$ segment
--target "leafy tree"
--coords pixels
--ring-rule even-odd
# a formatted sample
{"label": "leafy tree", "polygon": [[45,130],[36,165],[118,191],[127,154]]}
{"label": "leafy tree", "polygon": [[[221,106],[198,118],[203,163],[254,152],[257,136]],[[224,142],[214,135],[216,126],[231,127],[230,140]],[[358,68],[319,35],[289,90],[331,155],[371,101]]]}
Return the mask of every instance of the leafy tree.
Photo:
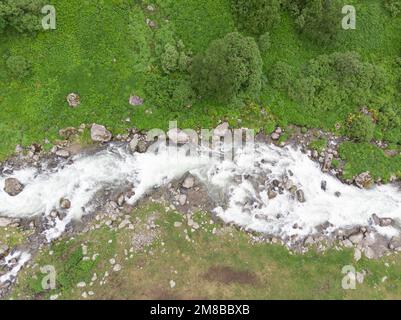
{"label": "leafy tree", "polygon": [[271,29],[273,25],[280,20],[280,12],[281,0],[231,0],[231,6],[237,26],[240,30],[245,31],[251,34],[256,35],[262,34]]}
{"label": "leafy tree", "polygon": [[236,32],[227,34],[224,38],[213,41],[205,53],[196,56],[193,62],[192,73],[193,85],[202,97],[214,98],[220,101],[228,102],[242,95],[255,96],[260,92],[261,85],[262,65],[262,61],[258,47],[254,39],[250,37],[246,37]]}
{"label": "leafy tree", "polygon": [[301,32],[313,40],[320,43],[327,43],[336,38],[336,34],[341,27],[342,16],[341,9],[343,5],[339,0],[288,0],[287,5],[296,18],[296,24]]}
{"label": "leafy tree", "polygon": [[41,30],[41,19],[42,17],[41,12],[41,8],[47,3],[43,0],[2,0],[0,3],[0,33],[9,27],[21,33],[32,33]]}

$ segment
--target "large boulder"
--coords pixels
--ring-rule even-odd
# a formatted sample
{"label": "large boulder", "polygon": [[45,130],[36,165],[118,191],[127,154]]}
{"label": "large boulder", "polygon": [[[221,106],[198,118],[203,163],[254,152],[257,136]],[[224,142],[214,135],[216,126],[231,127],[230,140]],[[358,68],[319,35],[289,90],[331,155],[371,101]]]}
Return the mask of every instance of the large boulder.
{"label": "large boulder", "polygon": [[111,140],[112,136],[111,132],[106,129],[103,125],[93,124],[91,128],[91,137],[93,141],[98,142],[107,142]]}
{"label": "large boulder", "polygon": [[189,141],[190,140],[188,135],[183,131],[179,129],[175,128],[171,129],[167,132],[167,135],[170,141],[177,145],[184,144],[188,143]]}
{"label": "large boulder", "polygon": [[16,196],[24,189],[24,185],[18,180],[14,178],[7,178],[5,181],[4,191],[11,196]]}
{"label": "large boulder", "polygon": [[355,177],[354,180],[355,184],[360,188],[363,188],[368,189],[372,187],[374,183],[374,181],[369,172],[364,172]]}

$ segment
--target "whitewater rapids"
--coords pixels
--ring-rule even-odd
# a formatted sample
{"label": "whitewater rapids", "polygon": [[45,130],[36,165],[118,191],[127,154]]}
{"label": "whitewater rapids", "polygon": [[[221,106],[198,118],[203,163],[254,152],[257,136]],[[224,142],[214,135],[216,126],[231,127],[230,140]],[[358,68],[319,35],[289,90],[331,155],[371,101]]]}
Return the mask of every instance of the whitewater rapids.
{"label": "whitewater rapids", "polygon": [[[343,184],[337,179],[328,174],[322,173],[318,164],[309,159],[307,155],[291,147],[281,148],[265,144],[256,144],[253,152],[239,150],[235,155],[234,160],[220,160],[198,155],[189,156],[182,152],[172,152],[168,148],[162,149],[157,153],[148,152],[131,154],[126,146],[110,145],[107,149],[91,154],[84,153],[74,157],[72,163],[62,163],[55,169],[38,170],[29,168],[0,175],[0,216],[23,218],[32,217],[43,214],[49,215],[52,210],[60,208],[60,198],[67,198],[72,202],[66,218],[58,221],[54,229],[47,233],[49,239],[59,236],[71,220],[80,218],[91,210],[90,204],[94,202],[98,192],[105,188],[115,188],[130,184],[134,185],[135,195],[127,201],[133,204],[151,190],[180,178],[189,172],[202,181],[212,196],[220,193],[225,195],[225,203],[216,205],[214,213],[227,223],[233,223],[246,229],[265,233],[283,238],[294,236],[304,237],[315,232],[318,226],[327,222],[331,223],[331,230],[358,225],[369,225],[372,214],[382,217],[392,218],[398,224],[401,220],[401,191],[394,185],[377,186],[370,190],[363,190],[356,187]],[[268,198],[266,185],[276,179],[280,180],[284,175],[288,175],[292,182],[305,193],[306,203],[301,203],[288,192],[279,195],[273,199]],[[16,178],[26,186],[19,195],[12,197],[3,191],[5,179],[9,177]],[[387,227],[375,226],[377,232],[390,237],[398,234],[398,229],[391,226]],[[327,181],[327,190],[323,191],[321,187],[322,180]],[[335,192],[340,192],[342,196],[336,197]],[[256,204],[249,207],[249,203]]]}

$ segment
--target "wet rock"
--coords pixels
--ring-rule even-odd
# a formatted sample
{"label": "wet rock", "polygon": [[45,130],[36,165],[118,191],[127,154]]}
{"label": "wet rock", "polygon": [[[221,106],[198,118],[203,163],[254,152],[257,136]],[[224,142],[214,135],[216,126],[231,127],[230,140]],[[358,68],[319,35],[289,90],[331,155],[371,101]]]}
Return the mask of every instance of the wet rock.
{"label": "wet rock", "polygon": [[24,187],[24,186],[20,181],[15,178],[7,178],[5,181],[4,191],[11,196],[16,196],[23,191]]}
{"label": "wet rock", "polygon": [[139,142],[138,140],[137,151],[140,153],[145,153],[147,149],[147,145],[145,141],[141,140]]}
{"label": "wet rock", "polygon": [[396,251],[401,251],[401,237],[392,237],[388,245],[389,249]]}
{"label": "wet rock", "polygon": [[129,104],[135,106],[143,105],[144,102],[143,99],[138,96],[134,95],[135,96],[130,96],[129,100]]}
{"label": "wet rock", "polygon": [[300,189],[296,191],[296,195],[297,199],[300,203],[302,203],[306,202],[306,200],[303,190],[300,190]]}
{"label": "wet rock", "polygon": [[372,187],[374,183],[374,181],[369,172],[366,172],[362,173],[356,177],[354,179],[355,184],[360,188],[363,188],[368,189]]}
{"label": "wet rock", "polygon": [[175,128],[171,129],[167,132],[167,135],[170,141],[177,145],[185,144],[189,142],[189,136],[183,131],[179,129]]}
{"label": "wet rock", "polygon": [[277,198],[277,194],[276,192],[271,189],[273,188],[269,188],[267,192],[268,197],[270,200],[275,198],[276,196]]}
{"label": "wet rock", "polygon": [[58,156],[64,158],[68,158],[70,155],[69,151],[62,149],[61,150],[57,150],[55,153],[57,157]]}
{"label": "wet rock", "polygon": [[139,141],[138,137],[139,136],[135,135],[130,142],[129,145],[130,150],[132,153],[136,152]]}
{"label": "wet rock", "polygon": [[363,240],[364,236],[362,232],[357,232],[359,233],[351,234],[353,235],[349,236],[349,240],[354,244],[358,244]]}
{"label": "wet rock", "polygon": [[315,242],[315,241],[312,236],[309,236],[305,239],[304,244],[304,245],[309,246],[314,244]]}
{"label": "wet rock", "polygon": [[71,204],[70,200],[63,198],[60,201],[60,207],[63,209],[70,209],[71,205]]}
{"label": "wet rock", "polygon": [[374,259],[376,256],[374,250],[370,247],[365,247],[364,249],[364,253],[367,258],[370,259]]}
{"label": "wet rock", "polygon": [[71,93],[67,95],[66,99],[70,107],[74,108],[77,107],[80,103],[80,96],[78,94],[74,93]]}
{"label": "wet rock", "polygon": [[335,191],[335,196],[339,198],[340,196],[341,198],[341,192],[337,191],[336,193]]}
{"label": "wet rock", "polygon": [[193,176],[189,175],[185,178],[185,179],[182,185],[182,187],[186,189],[190,189],[193,188],[194,184],[195,184],[195,180]]}
{"label": "wet rock", "polygon": [[362,254],[360,249],[359,248],[355,248],[354,255],[354,259],[357,263],[361,258],[361,254]]}
{"label": "wet rock", "polygon": [[327,181],[323,181],[325,180],[321,181],[321,189],[324,191],[328,190],[327,189]]}
{"label": "wet rock", "polygon": [[323,173],[324,172],[328,172],[330,169],[332,164],[333,156],[333,155],[329,153],[325,156],[322,168]]}
{"label": "wet rock", "polygon": [[271,139],[276,141],[280,139],[280,134],[279,134],[275,132],[271,134]]}
{"label": "wet rock", "polygon": [[91,128],[91,137],[93,141],[98,142],[107,142],[111,140],[112,136],[112,135],[103,125],[93,124]]}
{"label": "wet rock", "polygon": [[122,207],[124,204],[125,200],[125,196],[122,192],[117,198],[117,201],[116,201],[119,207]]}

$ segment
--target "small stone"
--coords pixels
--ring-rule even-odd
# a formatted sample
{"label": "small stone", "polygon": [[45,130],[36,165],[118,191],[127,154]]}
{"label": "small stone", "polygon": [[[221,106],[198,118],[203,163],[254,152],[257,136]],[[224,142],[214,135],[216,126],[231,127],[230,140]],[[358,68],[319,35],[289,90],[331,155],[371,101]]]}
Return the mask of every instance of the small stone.
{"label": "small stone", "polygon": [[364,281],[364,274],[359,272],[357,272],[356,275],[356,279],[359,284],[362,284]]}
{"label": "small stone", "polygon": [[113,258],[112,257],[109,261],[111,265],[114,265],[116,262],[117,261]]}
{"label": "small stone", "polygon": [[183,131],[179,129],[175,128],[171,129],[167,132],[167,135],[170,141],[172,141],[174,144],[179,145],[185,144],[189,142],[189,136]]}
{"label": "small stone", "polygon": [[70,200],[66,199],[67,198],[62,198],[60,201],[60,207],[63,209],[69,209],[71,208],[71,204]]}
{"label": "small stone", "polygon": [[177,228],[182,226],[182,222],[174,222],[174,227],[176,227]]}
{"label": "small stone", "polygon": [[213,135],[219,137],[223,137],[229,133],[229,124],[226,122],[224,122],[219,125],[213,130]]}
{"label": "small stone", "polygon": [[134,106],[138,106],[143,105],[144,102],[143,99],[138,96],[134,95],[135,96],[130,96],[129,100],[129,104]]}
{"label": "small stone", "polygon": [[66,99],[70,107],[74,108],[77,107],[80,103],[80,96],[78,94],[74,93],[71,93],[67,95]]}
{"label": "small stone", "polygon": [[176,282],[174,280],[170,280],[169,285],[170,283],[170,288],[174,288],[176,286]]}
{"label": "small stone", "polygon": [[6,227],[13,223],[13,221],[12,220],[8,218],[0,217],[0,227]]}
{"label": "small stone", "polygon": [[137,147],[137,151],[140,153],[145,153],[147,149],[147,145],[145,141],[141,140],[138,143]]}
{"label": "small stone", "polygon": [[86,287],[86,283],[84,282],[79,282],[77,285],[78,288],[82,288]]}
{"label": "small stone", "polygon": [[115,272],[119,272],[121,269],[122,268],[120,264],[115,264],[113,268],[114,273]]}
{"label": "small stone", "polygon": [[328,190],[327,189],[327,181],[323,181],[325,180],[321,181],[321,189],[324,191]]}
{"label": "small stone", "polygon": [[181,194],[179,197],[179,200],[178,200],[181,206],[184,206],[185,205],[187,200],[187,196],[185,194]]}
{"label": "small stone", "polygon": [[4,191],[11,196],[16,196],[23,191],[24,187],[24,186],[20,181],[15,178],[8,178],[5,180]]}
{"label": "small stone", "polygon": [[276,141],[280,139],[280,134],[279,134],[275,132],[271,134],[271,139]]}
{"label": "small stone", "polygon": [[297,198],[299,202],[303,203],[306,202],[305,196],[303,191],[301,190],[297,190],[296,193]]}

